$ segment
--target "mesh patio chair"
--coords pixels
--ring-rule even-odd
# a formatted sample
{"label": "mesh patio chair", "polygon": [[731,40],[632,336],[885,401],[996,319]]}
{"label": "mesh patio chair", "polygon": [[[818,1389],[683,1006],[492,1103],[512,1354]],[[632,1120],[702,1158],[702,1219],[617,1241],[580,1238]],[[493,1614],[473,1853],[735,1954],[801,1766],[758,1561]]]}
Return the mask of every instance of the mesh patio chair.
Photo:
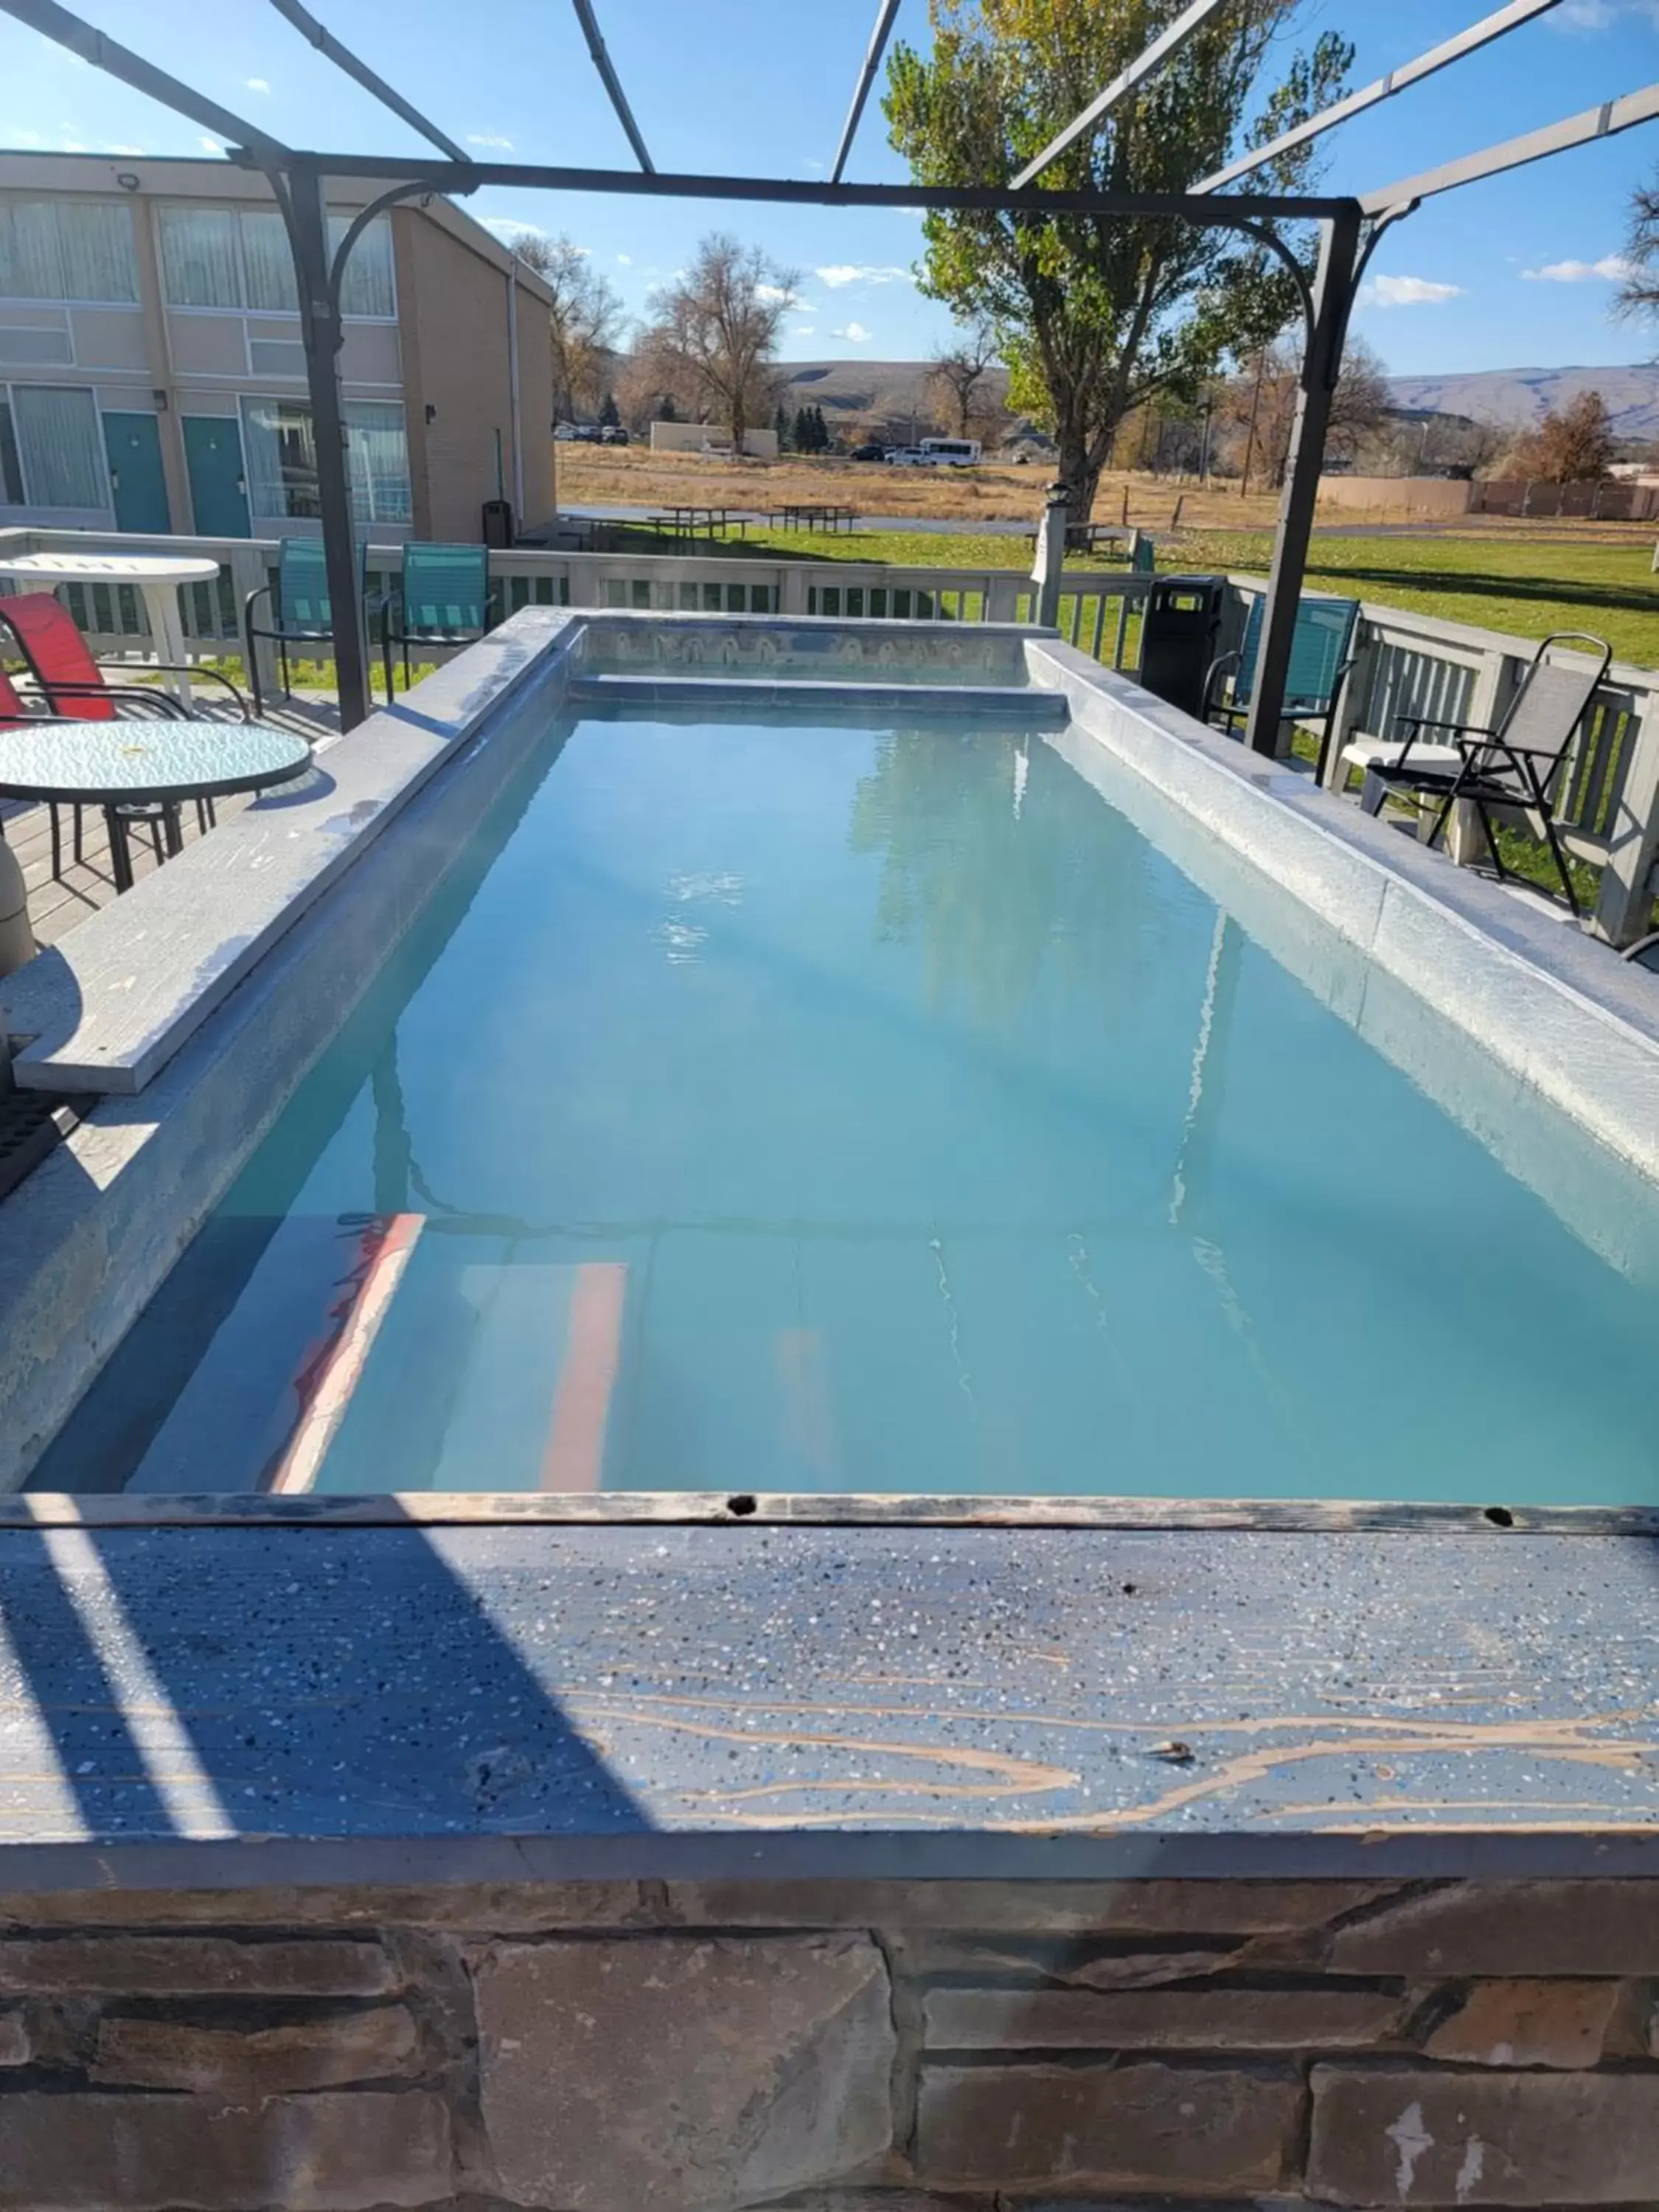
{"label": "mesh patio chair", "polygon": [[[246,653],[246,666],[256,714],[264,712],[264,702],[253,647],[257,638],[276,644],[284,696],[292,696],[287,647],[301,642],[332,644],[335,629],[326,571],[325,550],[320,540],[287,536],[280,543],[276,583],[262,586],[248,594],[243,609],[243,631]],[[359,543],[359,596],[367,605],[368,544]],[[264,624],[255,623],[255,609],[262,600],[270,604]]]}
{"label": "mesh patio chair", "polygon": [[406,688],[410,677],[410,646],[451,647],[477,641],[499,619],[499,605],[488,579],[489,549],[477,544],[410,542],[404,545],[401,583],[386,595],[381,608],[382,659],[388,703],[393,696],[393,647],[399,647]]}
{"label": "mesh patio chair", "polygon": [[[49,592],[0,599],[0,653],[22,660],[33,681],[34,693],[50,715],[88,722],[113,719],[193,719],[184,704],[156,687],[111,682],[108,675],[136,673],[129,663],[99,664],[68,610]],[[249,720],[248,704],[236,684],[216,671],[197,665],[185,670],[148,661],[143,666],[216,683],[229,695],[243,720]],[[177,806],[134,806],[119,809],[125,818],[146,823],[155,837]],[[53,878],[61,876],[62,852],[58,810],[50,810]],[[82,809],[73,805],[72,848],[76,863],[83,861]],[[211,800],[197,801],[198,825],[204,830],[215,820]],[[26,708],[29,702],[11,690],[11,701]]]}
{"label": "mesh patio chair", "polygon": [[[1410,715],[1400,724],[1411,733],[1401,742],[1361,738],[1343,757],[1364,769],[1362,809],[1375,817],[1391,789],[1428,794],[1441,800],[1429,842],[1441,837],[1455,805],[1466,800],[1476,809],[1498,878],[1508,880],[1490,814],[1493,807],[1512,808],[1538,817],[1571,910],[1577,918],[1581,911],[1556,827],[1556,813],[1568,755],[1583,719],[1611,667],[1612,648],[1605,641],[1587,633],[1556,633],[1540,643],[1503,717],[1493,728]],[[1589,666],[1567,666],[1549,659],[1553,648],[1589,648]],[[1449,743],[1420,744],[1424,731],[1441,732]]]}
{"label": "mesh patio chair", "polygon": [[[1314,723],[1321,731],[1316,774],[1322,778],[1337,710],[1353,659],[1360,602],[1351,599],[1305,597],[1298,601],[1280,724]],[[1241,734],[1252,703],[1265,621],[1266,595],[1253,598],[1241,648],[1213,661],[1206,679],[1204,719],[1231,734]],[[1229,671],[1231,685],[1223,689]]]}

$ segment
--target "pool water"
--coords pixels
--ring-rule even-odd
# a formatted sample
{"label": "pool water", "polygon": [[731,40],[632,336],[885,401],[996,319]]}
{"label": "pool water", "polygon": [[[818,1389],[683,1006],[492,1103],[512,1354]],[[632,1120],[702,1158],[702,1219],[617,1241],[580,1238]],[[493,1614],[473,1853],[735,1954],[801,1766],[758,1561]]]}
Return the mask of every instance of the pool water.
{"label": "pool water", "polygon": [[38,1487],[173,1491],[676,1490],[1317,1497],[1560,1503],[1659,1502],[1659,1249],[1644,1243],[1654,1194],[1630,1179],[1631,1265],[1610,1266],[1476,1140],[1279,966],[1036,734],[938,714],[693,714],[617,708],[562,726],[281,1119],[35,1474]]}

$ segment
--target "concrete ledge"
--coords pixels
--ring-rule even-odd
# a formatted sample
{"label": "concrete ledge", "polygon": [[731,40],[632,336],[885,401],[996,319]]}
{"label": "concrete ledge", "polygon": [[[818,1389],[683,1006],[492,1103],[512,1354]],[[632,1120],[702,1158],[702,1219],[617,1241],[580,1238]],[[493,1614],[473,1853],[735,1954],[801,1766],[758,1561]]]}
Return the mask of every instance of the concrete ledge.
{"label": "concrete ledge", "polygon": [[308,777],[258,802],[26,966],[0,987],[0,1030],[29,1042],[13,1062],[21,1088],[126,1096],[141,1091],[251,969],[477,728],[483,718],[504,702],[581,618],[549,609],[527,608],[401,699],[323,750]]}
{"label": "concrete ledge", "polygon": [[744,676],[678,677],[644,675],[574,675],[569,696],[584,703],[622,702],[696,708],[732,705],[792,707],[803,711],[936,714],[941,711],[995,716],[1023,724],[1064,722],[1070,710],[1060,695],[1039,689],[989,685],[952,685],[949,688],[856,680],[818,681],[787,677]]}
{"label": "concrete ledge", "polygon": [[[446,880],[481,877],[498,847],[481,835],[519,782],[538,774],[550,717],[559,707],[564,663],[556,654],[536,662],[540,682],[525,687],[513,676],[514,703],[447,751],[465,773],[422,779],[371,843],[276,940],[137,1098],[107,1097],[4,1203],[0,1291],[0,1491],[14,1490],[98,1371],[413,922],[441,895]],[[148,882],[185,874],[182,862]]]}
{"label": "concrete ledge", "polygon": [[[1459,869],[1301,776],[1224,738],[1066,646],[1041,640],[1028,648],[1034,677],[1068,699],[1075,727],[1364,954],[1371,966],[1408,987],[1419,1000],[1644,1175],[1659,1182],[1659,990],[1652,977],[1575,929],[1553,921],[1469,871]],[[1090,773],[1087,745],[1068,742],[1066,755],[1085,777]]]}

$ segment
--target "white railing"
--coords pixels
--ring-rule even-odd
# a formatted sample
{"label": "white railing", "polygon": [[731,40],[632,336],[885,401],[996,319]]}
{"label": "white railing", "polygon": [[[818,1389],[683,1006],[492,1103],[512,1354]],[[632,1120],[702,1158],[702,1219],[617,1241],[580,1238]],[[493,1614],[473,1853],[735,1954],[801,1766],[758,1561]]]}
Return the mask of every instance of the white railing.
{"label": "white railing", "polygon": [[[1035,589],[1028,578],[1009,571],[694,553],[556,552],[523,546],[489,555],[507,613],[530,604],[592,608],[1026,623],[1035,621]],[[1648,928],[1659,850],[1659,672],[1615,664],[1583,720],[1569,763],[1560,818],[1568,849],[1603,871],[1593,927],[1613,945],[1627,945]],[[1365,602],[1357,641],[1357,657],[1328,762],[1328,781],[1340,787],[1341,744],[1358,732],[1389,738],[1413,714],[1491,724],[1503,710],[1534,649],[1526,640]],[[185,635],[205,656],[240,650],[240,611],[247,592],[272,580],[278,550],[276,541],[120,536],[45,530],[0,531],[0,576],[6,554],[58,550],[200,552],[220,561],[219,579],[184,592]],[[1073,571],[1064,576],[1058,625],[1069,641],[1115,669],[1133,672],[1139,665],[1140,612],[1155,579],[1120,571]],[[94,650],[106,656],[144,650],[149,637],[139,595],[127,587],[82,585],[64,591]],[[1231,577],[1221,645],[1237,644],[1249,600],[1266,588],[1259,578]],[[369,549],[370,589],[387,589],[402,569],[401,547]],[[292,658],[326,656],[321,646],[294,648]],[[275,686],[275,670],[265,665],[261,679]]]}
{"label": "white railing", "polygon": [[[1659,879],[1659,672],[1614,662],[1579,726],[1565,773],[1557,818],[1566,850],[1603,871],[1592,927],[1610,943],[1625,945],[1646,933]],[[1356,657],[1327,758],[1326,783],[1340,790],[1348,778],[1340,759],[1344,744],[1358,733],[1392,739],[1409,716],[1424,716],[1490,726],[1502,715],[1536,649],[1532,641],[1364,601],[1356,641]],[[1232,577],[1234,599],[1242,606],[1266,589],[1261,579]]]}

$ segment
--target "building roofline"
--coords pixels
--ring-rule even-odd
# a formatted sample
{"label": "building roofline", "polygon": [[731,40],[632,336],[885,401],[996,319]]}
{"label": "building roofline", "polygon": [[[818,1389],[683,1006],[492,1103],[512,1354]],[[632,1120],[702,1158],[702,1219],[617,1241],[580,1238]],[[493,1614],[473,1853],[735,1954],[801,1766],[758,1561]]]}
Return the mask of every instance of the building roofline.
{"label": "building roofline", "polygon": [[[215,155],[132,155],[107,152],[0,148],[0,191],[76,190],[120,198],[129,189],[119,183],[120,176],[138,176],[138,191],[149,197],[166,197],[171,191],[250,203],[271,202],[271,189],[263,174]],[[504,276],[512,271],[523,289],[548,306],[553,295],[543,279],[518,259],[502,241],[454,200],[435,192],[428,200],[412,199],[404,204],[485,258]],[[328,196],[337,206],[360,208],[374,196],[373,184],[362,179],[328,178]],[[410,163],[410,177],[418,179],[421,165],[418,157]]]}

